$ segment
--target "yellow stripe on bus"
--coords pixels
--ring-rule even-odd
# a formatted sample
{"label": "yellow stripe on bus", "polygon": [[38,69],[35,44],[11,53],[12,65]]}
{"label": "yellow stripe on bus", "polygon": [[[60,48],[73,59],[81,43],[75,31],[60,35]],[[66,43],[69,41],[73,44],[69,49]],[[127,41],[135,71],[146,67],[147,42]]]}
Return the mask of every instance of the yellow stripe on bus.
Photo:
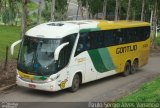
{"label": "yellow stripe on bus", "polygon": [[98,23],[97,28],[100,28],[102,30],[109,30],[116,29],[125,28],[140,27],[145,26],[149,26],[149,23],[145,22],[131,21],[112,21],[98,20],[99,24]]}
{"label": "yellow stripe on bus", "polygon": [[26,74],[20,71],[18,71],[18,75],[23,78],[33,80],[34,76],[35,75],[32,75]]}

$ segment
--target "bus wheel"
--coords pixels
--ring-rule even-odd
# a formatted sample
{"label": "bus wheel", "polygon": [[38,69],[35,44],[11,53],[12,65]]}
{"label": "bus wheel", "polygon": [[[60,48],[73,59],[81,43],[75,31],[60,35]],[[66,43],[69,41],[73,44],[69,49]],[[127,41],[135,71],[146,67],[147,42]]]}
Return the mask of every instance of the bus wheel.
{"label": "bus wheel", "polygon": [[80,78],[78,74],[76,74],[73,79],[71,88],[69,89],[71,92],[75,92],[79,89],[80,83]]}
{"label": "bus wheel", "polygon": [[131,74],[135,73],[138,69],[138,62],[139,61],[135,60],[134,61],[131,68]]}
{"label": "bus wheel", "polygon": [[129,62],[126,62],[124,69],[123,76],[128,76],[129,75],[131,70],[131,66]]}

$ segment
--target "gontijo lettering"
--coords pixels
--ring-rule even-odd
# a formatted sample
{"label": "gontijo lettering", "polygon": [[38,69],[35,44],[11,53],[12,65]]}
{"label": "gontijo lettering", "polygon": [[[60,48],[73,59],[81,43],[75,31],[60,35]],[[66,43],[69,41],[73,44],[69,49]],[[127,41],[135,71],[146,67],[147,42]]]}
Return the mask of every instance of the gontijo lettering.
{"label": "gontijo lettering", "polygon": [[137,49],[137,45],[132,45],[134,46],[129,46],[121,47],[116,49],[116,54],[119,54],[129,52],[136,51]]}

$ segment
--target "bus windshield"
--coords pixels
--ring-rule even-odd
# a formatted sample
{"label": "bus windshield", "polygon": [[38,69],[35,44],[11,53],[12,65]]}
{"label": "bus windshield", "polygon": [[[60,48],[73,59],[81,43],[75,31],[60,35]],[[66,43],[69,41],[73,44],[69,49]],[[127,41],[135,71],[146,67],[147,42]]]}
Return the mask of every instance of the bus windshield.
{"label": "bus windshield", "polygon": [[18,68],[26,73],[37,75],[50,75],[56,72],[57,72],[57,63],[54,59],[54,52],[56,48],[60,45],[61,41],[61,39],[52,39],[36,38],[25,36],[22,43],[19,54],[18,64]]}

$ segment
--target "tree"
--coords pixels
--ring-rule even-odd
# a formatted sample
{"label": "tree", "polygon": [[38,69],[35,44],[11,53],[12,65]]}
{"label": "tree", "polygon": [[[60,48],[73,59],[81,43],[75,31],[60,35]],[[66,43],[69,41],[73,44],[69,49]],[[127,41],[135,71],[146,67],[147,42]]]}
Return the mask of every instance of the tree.
{"label": "tree", "polygon": [[42,15],[44,18],[44,19],[48,21],[48,20],[53,21],[60,21],[68,19],[67,18],[66,14],[68,9],[67,8],[68,5],[67,0],[63,0],[63,2],[60,0],[45,0],[45,7],[43,11],[42,10]]}
{"label": "tree", "polygon": [[4,24],[13,25],[14,25],[17,14],[19,14],[19,9],[18,5],[20,1],[21,0],[14,1],[16,0],[0,0],[0,16],[1,20]]}
{"label": "tree", "polygon": [[131,11],[130,8],[131,10],[131,0],[129,0],[128,3],[127,13],[126,20],[129,20]]}
{"label": "tree", "polygon": [[157,21],[158,17],[157,12],[157,6],[158,2],[159,1],[155,0],[154,7],[153,20],[153,31],[152,44],[153,48],[156,48],[156,39],[157,25]]}
{"label": "tree", "polygon": [[41,21],[40,22],[41,18],[42,10],[41,8],[42,8],[41,4],[42,6],[42,2],[43,1],[39,0],[38,9],[37,22],[38,25]]}
{"label": "tree", "polygon": [[3,0],[0,0],[0,15],[2,14],[1,11],[2,13],[3,4]]}
{"label": "tree", "polygon": [[103,19],[107,18],[106,17],[106,12],[107,4],[107,0],[104,0],[103,7]]}
{"label": "tree", "polygon": [[44,1],[44,5],[45,5],[43,10],[42,11],[42,17],[43,17],[45,21],[47,21],[51,20],[51,5],[50,5],[52,1],[50,0],[46,0]]}
{"label": "tree", "polygon": [[59,20],[60,21],[68,19],[67,18],[67,14],[66,14],[68,10],[67,7],[68,7],[68,3],[66,2],[69,0],[63,0],[63,2],[60,0],[56,0],[55,4],[56,2],[55,9],[55,20],[58,21]]}
{"label": "tree", "polygon": [[27,20],[27,6],[28,0],[22,0],[22,10],[21,23],[21,39],[24,35],[26,30]]}
{"label": "tree", "polygon": [[71,0],[67,0],[67,3],[65,16],[68,17],[69,7]]}
{"label": "tree", "polygon": [[55,21],[55,0],[52,0],[51,9],[51,21]]}
{"label": "tree", "polygon": [[78,19],[79,11],[79,6],[78,4],[76,16],[76,21]]}
{"label": "tree", "polygon": [[103,1],[101,0],[88,0],[89,10],[90,13],[93,18],[99,18],[98,13],[102,13],[103,7],[102,8],[103,4]]}
{"label": "tree", "polygon": [[141,17],[141,21],[145,20],[144,19],[144,10],[145,4],[145,0],[142,0],[142,6]]}
{"label": "tree", "polygon": [[116,4],[115,11],[115,21],[119,20],[118,19],[118,17],[119,11],[118,13],[119,9],[119,0],[116,0]]}
{"label": "tree", "polygon": [[83,7],[86,7],[87,3],[85,3],[89,1],[79,0],[78,1],[78,7],[80,10],[81,18],[84,19],[84,12]]}
{"label": "tree", "polygon": [[89,8],[88,1],[86,1],[86,19],[89,19]]}

